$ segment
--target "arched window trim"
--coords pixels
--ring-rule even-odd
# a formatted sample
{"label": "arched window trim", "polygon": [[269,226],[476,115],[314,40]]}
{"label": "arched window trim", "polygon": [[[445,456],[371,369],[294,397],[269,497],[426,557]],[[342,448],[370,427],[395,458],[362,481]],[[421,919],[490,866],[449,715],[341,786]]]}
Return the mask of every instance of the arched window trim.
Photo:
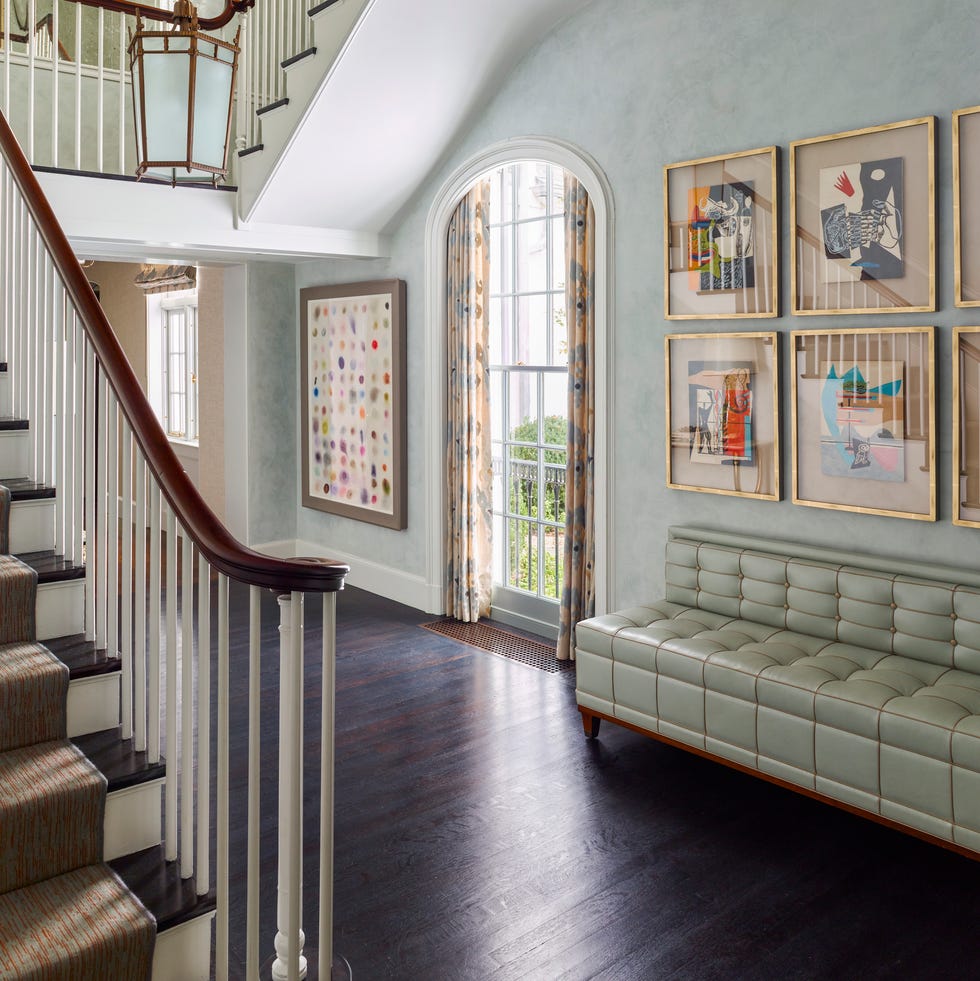
{"label": "arched window trim", "polygon": [[444,611],[445,526],[446,500],[445,475],[446,394],[446,237],[451,216],[464,194],[479,177],[498,167],[525,160],[542,160],[573,173],[588,191],[596,216],[596,389],[595,422],[597,433],[595,467],[596,573],[596,613],[603,613],[612,607],[613,542],[610,510],[614,448],[614,391],[611,381],[613,359],[613,303],[614,291],[612,258],[614,214],[612,193],[603,172],[589,155],[571,144],[551,138],[520,137],[492,145],[462,164],[443,184],[428,213],[425,234],[426,261],[424,362],[427,374],[423,400],[425,427],[425,470],[431,492],[427,500],[426,579],[429,612]]}

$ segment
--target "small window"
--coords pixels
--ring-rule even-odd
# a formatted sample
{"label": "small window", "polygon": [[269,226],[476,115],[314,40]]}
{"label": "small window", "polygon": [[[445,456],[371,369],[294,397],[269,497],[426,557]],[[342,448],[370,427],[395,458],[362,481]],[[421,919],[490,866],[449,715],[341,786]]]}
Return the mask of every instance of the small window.
{"label": "small window", "polygon": [[197,329],[197,292],[192,290],[165,294],[161,298],[149,297],[147,310],[148,342],[147,350],[148,396],[165,432],[170,439],[196,444],[198,440]]}

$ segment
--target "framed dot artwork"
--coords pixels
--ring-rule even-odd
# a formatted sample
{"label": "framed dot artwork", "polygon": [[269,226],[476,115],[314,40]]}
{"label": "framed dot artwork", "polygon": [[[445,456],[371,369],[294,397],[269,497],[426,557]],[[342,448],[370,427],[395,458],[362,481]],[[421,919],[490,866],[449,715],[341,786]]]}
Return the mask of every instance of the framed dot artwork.
{"label": "framed dot artwork", "polygon": [[302,418],[302,505],[390,528],[406,528],[405,283],[398,279],[387,280],[305,288],[300,291]]}

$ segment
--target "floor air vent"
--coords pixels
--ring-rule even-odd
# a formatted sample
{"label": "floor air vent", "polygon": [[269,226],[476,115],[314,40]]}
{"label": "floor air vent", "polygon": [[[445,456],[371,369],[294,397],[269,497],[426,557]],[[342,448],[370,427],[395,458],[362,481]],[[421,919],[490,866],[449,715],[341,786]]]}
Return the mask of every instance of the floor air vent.
{"label": "floor air vent", "polygon": [[550,673],[558,673],[574,669],[574,662],[570,660],[561,661],[556,657],[554,647],[483,623],[465,623],[449,618],[422,624],[423,628],[443,635],[466,644],[488,651]]}

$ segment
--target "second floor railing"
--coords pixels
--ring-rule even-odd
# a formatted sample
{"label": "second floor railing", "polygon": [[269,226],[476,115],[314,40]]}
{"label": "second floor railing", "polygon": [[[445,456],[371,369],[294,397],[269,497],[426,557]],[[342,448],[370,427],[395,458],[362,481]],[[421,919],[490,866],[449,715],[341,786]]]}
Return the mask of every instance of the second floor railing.
{"label": "second floor railing", "polygon": [[[0,106],[33,166],[117,175],[132,175],[137,165],[133,126],[132,84],[128,55],[129,40],[136,27],[135,16],[122,10],[90,5],[94,0],[26,0],[23,14],[10,2],[0,5]],[[311,47],[313,33],[304,0],[259,0],[253,9],[241,14],[241,48],[231,146],[241,150],[261,142],[257,110],[284,97],[283,61]],[[236,20],[211,32],[230,41],[239,25]],[[158,7],[169,11],[174,0],[158,0]],[[232,167],[237,157],[232,151],[229,163]]]}

